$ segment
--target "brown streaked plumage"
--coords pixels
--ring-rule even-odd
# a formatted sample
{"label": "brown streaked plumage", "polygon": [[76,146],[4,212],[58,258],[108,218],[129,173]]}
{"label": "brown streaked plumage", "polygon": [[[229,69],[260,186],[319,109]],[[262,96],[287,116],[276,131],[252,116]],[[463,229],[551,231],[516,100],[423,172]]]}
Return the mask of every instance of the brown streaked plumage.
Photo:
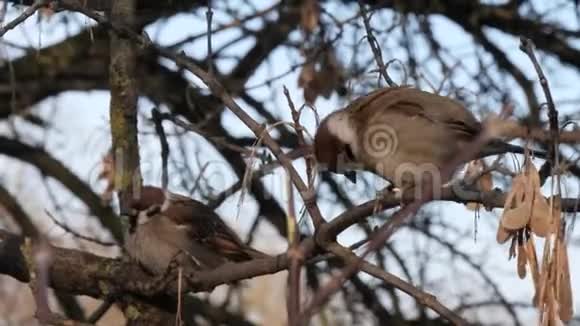
{"label": "brown streaked plumage", "polygon": [[[402,188],[409,188],[425,179],[430,171],[435,174],[477,136],[482,129],[481,125],[470,111],[455,100],[409,87],[381,88],[359,98],[346,107],[331,114],[323,120],[316,134],[314,142],[314,152],[319,163],[326,165],[329,170],[336,171],[342,157],[359,169],[373,171]],[[496,154],[508,151],[522,153],[523,148],[499,141],[494,141],[482,151],[481,156]]]}
{"label": "brown streaked plumage", "polygon": [[142,265],[155,274],[163,273],[176,254],[180,263],[196,269],[208,269],[215,268],[228,261],[238,262],[259,258],[264,258],[269,256],[247,246],[222,220],[215,212],[202,203],[187,197],[167,192],[168,196],[167,201],[162,189],[150,186],[144,186],[132,204],[132,208],[139,214],[131,218],[133,227],[129,232],[126,241],[125,246],[130,256],[139,261]]}

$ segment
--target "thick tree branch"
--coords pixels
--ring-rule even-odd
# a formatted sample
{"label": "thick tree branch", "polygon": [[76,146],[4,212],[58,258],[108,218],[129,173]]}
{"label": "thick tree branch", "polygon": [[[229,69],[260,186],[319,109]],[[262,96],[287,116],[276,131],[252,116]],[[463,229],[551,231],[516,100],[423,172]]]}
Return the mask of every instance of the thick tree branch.
{"label": "thick tree branch", "polygon": [[[113,160],[116,166],[114,179],[115,187],[119,194],[120,210],[122,215],[129,213],[131,201],[139,193],[141,182],[141,178],[139,158],[139,147],[137,135],[137,106],[138,94],[136,78],[136,64],[137,56],[135,43],[120,37],[115,33],[110,33],[110,54],[109,79],[111,92],[110,107],[110,120],[112,140]],[[115,23],[122,23],[132,29],[135,25],[135,14],[136,0],[118,0],[113,3],[111,14],[111,20]]]}

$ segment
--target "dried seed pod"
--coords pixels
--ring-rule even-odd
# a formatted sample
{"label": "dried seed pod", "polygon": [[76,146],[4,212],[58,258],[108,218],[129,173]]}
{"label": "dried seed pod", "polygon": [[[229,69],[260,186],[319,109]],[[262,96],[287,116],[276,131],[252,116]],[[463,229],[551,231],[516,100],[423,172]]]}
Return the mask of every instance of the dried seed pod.
{"label": "dried seed pod", "polygon": [[530,235],[529,239],[525,242],[528,263],[531,272],[534,285],[537,293],[540,285],[539,282],[540,276],[538,266],[536,251],[534,243],[534,239],[533,235]]}
{"label": "dried seed pod", "polygon": [[514,234],[505,228],[500,224],[498,227],[496,238],[497,242],[500,244],[507,242],[510,238]]}
{"label": "dried seed pod", "polygon": [[508,209],[517,207],[524,201],[526,189],[526,180],[524,174],[520,174],[513,178],[512,184],[512,188],[506,197],[506,201],[504,205],[504,209]]}
{"label": "dried seed pod", "polygon": [[526,166],[526,173],[528,177],[529,186],[533,189],[540,189],[541,185],[540,177],[538,171],[535,166],[536,165],[532,164],[528,159]]}
{"label": "dried seed pod", "polygon": [[558,248],[558,265],[559,283],[557,291],[558,295],[559,312],[559,316],[561,320],[566,322],[571,320],[573,315],[573,301],[570,276],[569,264],[566,245],[562,239],[559,239],[557,244]]}
{"label": "dried seed pod", "polygon": [[516,248],[518,241],[517,242],[517,237],[513,237],[512,240],[510,247],[509,252],[508,260],[516,256]]}
{"label": "dried seed pod", "polygon": [[501,225],[508,230],[518,230],[523,228],[529,223],[532,208],[530,203],[526,202],[524,204],[518,207],[504,211],[501,221]]}
{"label": "dried seed pod", "polygon": [[530,228],[535,234],[541,237],[545,237],[553,232],[552,216],[550,213],[550,207],[548,203],[544,197],[537,193],[533,205],[531,217],[529,222]]}
{"label": "dried seed pod", "polygon": [[550,287],[548,290],[548,296],[546,304],[547,306],[547,311],[546,311],[544,316],[547,317],[547,321],[549,326],[555,325],[554,326],[558,325],[557,308],[557,303],[554,292],[554,288]]}
{"label": "dried seed pod", "polygon": [[526,277],[526,273],[527,257],[526,249],[523,243],[519,243],[518,246],[517,268],[518,275],[520,279],[524,279]]}
{"label": "dried seed pod", "polygon": [[[516,230],[521,228],[527,224],[527,218],[524,222],[521,215],[517,212],[514,213],[513,210],[517,209],[522,205],[524,197],[525,189],[525,177],[521,174],[514,177],[512,184],[512,188],[508,194],[505,201],[504,206],[504,210],[502,216],[500,225],[502,225],[509,230]],[[504,221],[507,219],[507,222]]]}

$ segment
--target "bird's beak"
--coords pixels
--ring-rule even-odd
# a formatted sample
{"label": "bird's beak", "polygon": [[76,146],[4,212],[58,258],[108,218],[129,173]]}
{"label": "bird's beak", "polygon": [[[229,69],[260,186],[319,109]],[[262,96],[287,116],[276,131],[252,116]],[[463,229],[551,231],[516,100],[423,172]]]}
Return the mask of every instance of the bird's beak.
{"label": "bird's beak", "polygon": [[356,168],[355,167],[354,163],[349,160],[346,153],[342,152],[338,155],[337,160],[337,166],[335,172],[335,173],[343,175],[350,181],[355,184],[356,184],[356,171],[352,168]]}

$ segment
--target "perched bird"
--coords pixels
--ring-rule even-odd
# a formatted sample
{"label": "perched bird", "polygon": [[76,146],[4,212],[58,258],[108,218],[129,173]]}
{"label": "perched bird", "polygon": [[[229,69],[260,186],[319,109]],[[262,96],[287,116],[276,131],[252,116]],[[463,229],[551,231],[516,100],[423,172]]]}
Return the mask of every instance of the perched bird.
{"label": "perched bird", "polygon": [[136,260],[149,271],[155,274],[161,274],[166,271],[172,260],[176,259],[179,264],[189,269],[213,269],[228,261],[237,262],[260,258],[265,258],[270,256],[248,247],[222,220],[214,211],[202,203],[187,197],[163,191],[159,188],[150,186],[142,186],[141,191],[131,205],[134,213],[131,217],[130,227],[126,236],[125,247],[130,257]]}
{"label": "perched bird", "polygon": [[[450,98],[433,94],[409,87],[393,87],[380,89],[357,99],[345,108],[332,113],[321,122],[314,139],[314,151],[318,162],[329,170],[335,172],[342,170],[365,170],[372,171],[390,181],[394,186],[404,189],[411,188],[421,182],[441,178],[440,169],[475,139],[482,129],[482,125],[462,104]],[[508,152],[523,153],[523,148],[497,140],[493,140],[481,150],[480,157]]]}

